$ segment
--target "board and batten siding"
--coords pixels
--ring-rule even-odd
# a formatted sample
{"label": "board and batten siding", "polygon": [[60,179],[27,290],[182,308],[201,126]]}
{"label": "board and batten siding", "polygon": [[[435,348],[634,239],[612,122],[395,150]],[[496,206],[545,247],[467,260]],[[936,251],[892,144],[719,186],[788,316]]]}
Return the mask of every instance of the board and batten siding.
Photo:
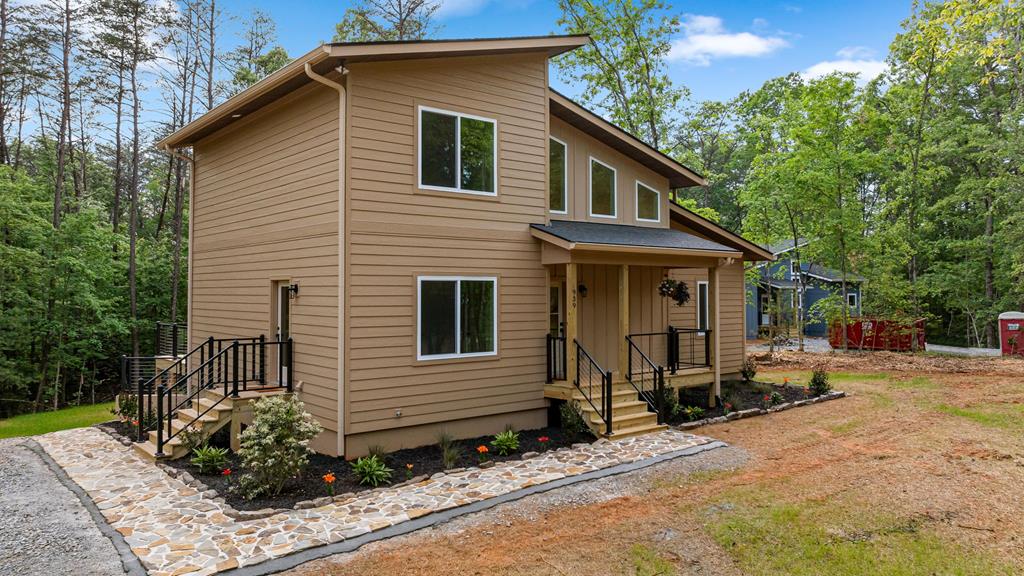
{"label": "board and batten siding", "polygon": [[[540,262],[540,244],[530,235],[529,224],[545,222],[547,179],[547,64],[544,55],[528,55],[352,64],[348,77],[348,295],[348,346],[345,426],[348,456],[363,452],[368,442],[384,444],[390,449],[435,441],[430,426],[444,423],[447,430],[463,430],[454,421],[491,416],[499,432],[503,416],[528,411],[543,415],[545,366],[544,337],[547,318],[546,271]],[[497,357],[418,361],[416,355],[416,278],[429,275],[486,276],[497,277],[498,321]],[[421,106],[491,118],[497,121],[497,195],[493,197],[419,189],[417,182],[417,109]],[[491,432],[481,425],[476,434]]]}
{"label": "board and batten siding", "polygon": [[[300,397],[326,430],[313,444],[320,451],[336,455],[338,418],[338,209],[339,113],[337,92],[313,83],[252,114],[231,127],[213,134],[195,145],[195,192],[190,212],[193,227],[190,337],[192,347],[209,336],[224,338],[265,336],[273,340],[276,328],[272,290],[275,280],[299,284],[299,294],[291,302],[290,330],[294,341],[294,382],[301,383]],[[276,369],[268,366],[268,375],[276,376]]]}
{"label": "board and batten siding", "polygon": [[[738,262],[719,268],[720,296],[720,347],[721,374],[732,375],[740,371],[744,358],[744,276],[742,262]],[[697,328],[697,304],[698,282],[708,281],[708,270],[703,268],[678,268],[669,270],[669,278],[686,282],[690,290],[691,300],[684,306],[668,305],[669,324],[677,328]],[[695,356],[702,360],[704,352],[703,339],[698,339],[694,348]]]}

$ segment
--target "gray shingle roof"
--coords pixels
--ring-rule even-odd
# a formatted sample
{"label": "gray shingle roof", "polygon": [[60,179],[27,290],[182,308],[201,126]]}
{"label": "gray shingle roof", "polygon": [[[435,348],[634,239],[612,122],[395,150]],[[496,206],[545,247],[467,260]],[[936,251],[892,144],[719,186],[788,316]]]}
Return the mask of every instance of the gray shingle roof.
{"label": "gray shingle roof", "polygon": [[[794,248],[795,244],[792,239],[788,239],[768,245],[768,249],[777,256]],[[810,241],[807,239],[802,237],[798,239],[798,244],[801,246],[806,245]]]}
{"label": "gray shingle roof", "polygon": [[[813,263],[806,268],[805,272],[811,275],[833,282],[842,282],[842,272],[831,268],[826,267]],[[862,282],[866,278],[848,271],[847,276],[847,282]]]}
{"label": "gray shingle roof", "polygon": [[569,242],[659,248],[673,248],[677,249],[737,252],[734,248],[674,229],[574,221],[561,221],[555,220],[548,225],[532,224],[532,228],[555,236]]}

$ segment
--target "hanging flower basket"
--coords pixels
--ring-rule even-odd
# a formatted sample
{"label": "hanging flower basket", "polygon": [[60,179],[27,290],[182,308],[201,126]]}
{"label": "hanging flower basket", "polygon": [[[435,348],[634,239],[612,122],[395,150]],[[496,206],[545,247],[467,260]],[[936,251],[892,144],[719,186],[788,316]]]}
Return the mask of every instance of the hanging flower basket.
{"label": "hanging flower basket", "polygon": [[689,302],[690,296],[688,285],[684,282],[666,278],[661,281],[658,288],[659,294],[663,297],[671,298],[675,302],[677,306],[683,306]]}

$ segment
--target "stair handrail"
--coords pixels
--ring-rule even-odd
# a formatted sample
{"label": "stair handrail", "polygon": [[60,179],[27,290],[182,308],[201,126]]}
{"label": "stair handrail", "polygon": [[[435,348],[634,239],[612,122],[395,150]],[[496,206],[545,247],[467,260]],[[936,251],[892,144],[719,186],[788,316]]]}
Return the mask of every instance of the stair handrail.
{"label": "stair handrail", "polygon": [[[157,436],[155,457],[163,457],[163,446],[183,431],[199,420],[229,396],[238,397],[238,353],[239,345],[238,341],[233,341],[231,345],[222,349],[199,366],[187,373],[185,377],[180,379],[169,388],[162,383],[157,386],[157,424],[156,428]],[[187,386],[190,379],[194,374],[202,374],[202,371],[215,366],[217,361],[223,362],[229,355],[233,361],[232,377],[222,379],[224,394],[200,413],[197,402],[196,405],[197,416],[177,431],[173,431],[172,423],[178,412],[187,405],[193,405],[193,400],[203,392],[214,387],[208,382],[206,386],[201,385],[197,386],[172,408],[174,400],[174,389],[180,386]],[[164,439],[164,423],[166,419],[167,437]],[[229,379],[232,387],[229,392]],[[220,372],[214,369],[215,374]]]}
{"label": "stair handrail", "polygon": [[[576,367],[574,385],[580,392],[605,424],[607,435],[612,435],[613,428],[612,405],[612,373],[603,369],[576,339],[572,340],[576,350]],[[601,379],[602,397],[600,408],[594,404],[593,383],[593,376],[595,369]],[[588,376],[586,391],[580,383],[581,367],[586,368]]]}
{"label": "stair handrail", "polygon": [[[145,418],[153,413],[152,400],[151,396],[155,391],[154,384],[158,382],[166,383],[169,378],[173,376],[176,381],[182,377],[182,367],[186,368],[191,359],[198,353],[200,362],[204,361],[206,352],[210,347],[213,338],[211,337],[199,344],[185,355],[178,358],[162,370],[147,380],[139,379],[136,383],[137,413],[137,439],[142,442],[146,431]],[[132,357],[122,356],[122,389],[127,391],[127,363],[129,359],[136,361],[142,358],[151,358],[149,357]]]}
{"label": "stair handrail", "polygon": [[[664,367],[653,362],[640,348],[633,339],[633,335],[627,335],[625,339],[628,346],[626,378],[640,397],[656,412],[659,424],[663,424],[666,419],[664,403],[665,399],[664,372]],[[648,388],[648,374],[650,374],[650,387]],[[634,370],[634,365],[639,368],[639,371]]]}

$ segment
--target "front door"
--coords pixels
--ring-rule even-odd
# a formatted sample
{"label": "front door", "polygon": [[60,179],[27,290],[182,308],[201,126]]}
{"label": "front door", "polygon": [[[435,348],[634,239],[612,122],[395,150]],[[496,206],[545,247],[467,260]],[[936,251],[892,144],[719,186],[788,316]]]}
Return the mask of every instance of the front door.
{"label": "front door", "polygon": [[[275,321],[276,325],[275,330],[276,339],[281,343],[274,347],[279,359],[284,349],[284,344],[290,336],[290,298],[289,281],[276,282],[275,298],[276,296],[276,316]],[[277,362],[278,370],[278,382],[281,383],[288,381],[288,372],[291,367],[286,365],[287,360]]]}

